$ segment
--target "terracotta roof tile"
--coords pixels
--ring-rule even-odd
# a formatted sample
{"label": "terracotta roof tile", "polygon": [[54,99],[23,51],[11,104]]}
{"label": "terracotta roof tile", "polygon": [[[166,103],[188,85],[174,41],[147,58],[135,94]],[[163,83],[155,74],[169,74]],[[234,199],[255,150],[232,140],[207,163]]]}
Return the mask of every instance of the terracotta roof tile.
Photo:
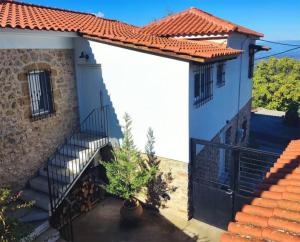
{"label": "terracotta roof tile", "polygon": [[150,34],[141,33],[137,27],[119,21],[106,19],[94,16],[96,15],[48,7],[12,1],[2,0],[0,3],[0,28],[12,28],[38,30],[46,30],[76,32],[86,37],[94,38],[103,41],[112,41],[117,44],[130,44],[139,49],[143,47],[143,50],[151,52],[158,52],[164,55],[174,55],[179,58],[188,59],[192,58],[205,60],[222,57],[235,58],[241,51],[232,49],[225,46],[205,41],[199,42],[184,40],[167,39]]}
{"label": "terracotta roof tile", "polygon": [[250,205],[246,205],[242,208],[242,212],[238,212],[235,218],[236,222],[230,223],[228,227],[229,232],[222,235],[221,242],[238,241],[258,241],[295,242],[300,242],[300,178],[299,174],[300,170],[300,140],[296,141],[292,141],[274,165],[267,174],[264,183],[258,186],[258,190]]}
{"label": "terracotta roof tile", "polygon": [[175,14],[153,22],[143,27],[141,31],[161,36],[168,37],[199,35],[209,35],[228,34],[232,32],[237,32],[250,35],[259,37],[263,37],[263,34],[257,32],[233,23],[223,19],[219,18],[208,13],[193,7],[184,11]]}

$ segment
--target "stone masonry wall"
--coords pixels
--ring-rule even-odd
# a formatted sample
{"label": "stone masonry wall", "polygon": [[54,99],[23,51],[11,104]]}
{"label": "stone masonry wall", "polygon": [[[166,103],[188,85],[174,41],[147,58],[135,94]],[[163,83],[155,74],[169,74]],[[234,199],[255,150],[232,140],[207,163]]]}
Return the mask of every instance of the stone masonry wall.
{"label": "stone masonry wall", "polygon": [[[75,126],[78,122],[78,113],[73,54],[73,50],[52,50],[12,49],[2,50],[0,52],[0,187],[6,186],[10,186],[14,189],[18,189],[22,187],[30,177],[34,175],[47,159]],[[53,88],[53,96],[55,108],[55,115],[39,120],[33,121],[31,117],[31,106],[29,92],[29,86],[26,74],[29,71],[35,69],[43,70],[44,69],[51,70],[51,80]]]}
{"label": "stone masonry wall", "polygon": [[174,217],[174,216],[187,219],[188,217],[188,163],[159,157],[160,162],[161,160],[160,167],[161,171],[165,173],[171,172],[173,178],[173,182],[170,185],[176,189],[175,192],[170,193],[170,199],[165,205],[166,207],[160,209],[160,213],[167,217]]}

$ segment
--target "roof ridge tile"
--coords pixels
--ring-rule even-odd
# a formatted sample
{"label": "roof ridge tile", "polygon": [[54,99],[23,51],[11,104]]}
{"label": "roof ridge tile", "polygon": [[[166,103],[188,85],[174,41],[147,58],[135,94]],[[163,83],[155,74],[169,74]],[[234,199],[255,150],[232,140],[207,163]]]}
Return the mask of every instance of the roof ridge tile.
{"label": "roof ridge tile", "polygon": [[[202,35],[227,34],[235,31],[237,32],[251,35],[259,37],[263,37],[263,34],[257,32],[229,21],[213,15],[214,14],[209,13],[194,7],[190,8],[182,11],[162,18],[156,21],[150,23],[142,27],[141,30],[142,32],[155,34],[155,35],[168,37],[181,36]],[[198,17],[198,21],[194,21],[194,25],[189,24],[189,22],[185,21],[189,18],[193,18],[196,20]],[[177,22],[178,19],[182,20],[180,21],[184,28],[180,27],[179,29]],[[193,31],[189,31],[192,27]]]}

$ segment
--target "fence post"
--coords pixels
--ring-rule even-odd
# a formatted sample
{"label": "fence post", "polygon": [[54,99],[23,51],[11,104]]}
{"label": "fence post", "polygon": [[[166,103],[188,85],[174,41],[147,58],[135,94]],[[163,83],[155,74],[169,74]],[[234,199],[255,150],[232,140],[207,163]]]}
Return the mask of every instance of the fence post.
{"label": "fence post", "polygon": [[188,167],[188,218],[189,220],[193,218],[193,212],[194,214],[193,207],[193,168],[195,160],[196,154],[196,143],[194,139],[192,137],[190,140],[190,161]]}
{"label": "fence post", "polygon": [[52,216],[53,210],[53,203],[51,183],[49,173],[49,169],[48,164],[50,163],[48,158],[46,166],[47,175],[48,183],[49,196],[50,210],[50,217]]}
{"label": "fence post", "polygon": [[232,220],[234,219],[235,215],[236,200],[236,196],[238,196],[239,190],[239,180],[240,172],[239,174],[240,166],[240,156],[242,151],[238,150],[239,149],[234,149],[232,150],[233,162],[231,162],[231,172],[232,170],[231,182],[232,192],[233,190],[232,199]]}

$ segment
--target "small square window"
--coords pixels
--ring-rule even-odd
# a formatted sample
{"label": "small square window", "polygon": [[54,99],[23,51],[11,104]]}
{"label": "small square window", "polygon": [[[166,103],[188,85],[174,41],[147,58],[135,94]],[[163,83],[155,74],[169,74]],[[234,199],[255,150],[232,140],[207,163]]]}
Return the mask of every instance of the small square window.
{"label": "small square window", "polygon": [[33,70],[28,73],[29,92],[30,94],[31,104],[32,118],[37,119],[48,116],[54,113],[53,96],[53,92],[52,88],[50,75],[50,71],[40,70]]}
{"label": "small square window", "polygon": [[219,63],[217,66],[217,86],[220,87],[225,85],[225,63]]}

